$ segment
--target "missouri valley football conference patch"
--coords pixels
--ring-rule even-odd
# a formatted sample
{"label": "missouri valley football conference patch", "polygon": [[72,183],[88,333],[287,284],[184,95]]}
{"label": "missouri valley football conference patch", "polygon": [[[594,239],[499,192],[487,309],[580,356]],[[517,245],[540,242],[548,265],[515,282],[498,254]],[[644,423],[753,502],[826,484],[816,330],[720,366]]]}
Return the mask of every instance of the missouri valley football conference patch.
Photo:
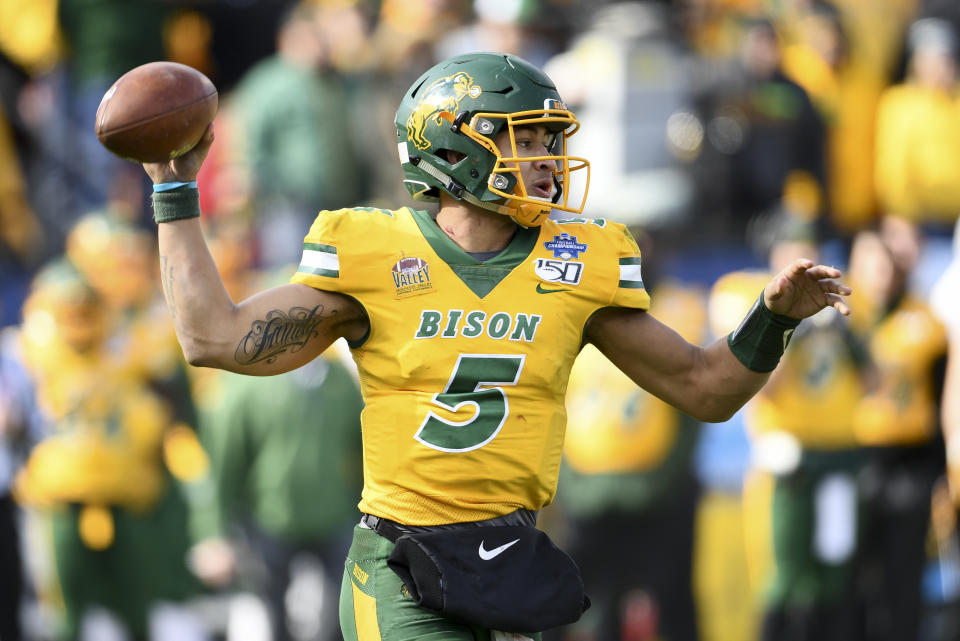
{"label": "missouri valley football conference patch", "polygon": [[425,260],[415,257],[403,257],[390,269],[396,290],[396,296],[400,298],[427,293],[434,288],[430,278],[429,266]]}

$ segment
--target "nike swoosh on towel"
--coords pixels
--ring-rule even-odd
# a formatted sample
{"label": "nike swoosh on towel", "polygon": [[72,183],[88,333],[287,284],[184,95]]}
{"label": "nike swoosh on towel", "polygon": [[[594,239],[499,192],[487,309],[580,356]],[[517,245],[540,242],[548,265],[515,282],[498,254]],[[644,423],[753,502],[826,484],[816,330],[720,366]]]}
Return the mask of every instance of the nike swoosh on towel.
{"label": "nike swoosh on towel", "polygon": [[481,559],[486,560],[491,560],[519,541],[519,538],[491,550],[486,550],[484,547],[484,541],[481,541],[478,552]]}

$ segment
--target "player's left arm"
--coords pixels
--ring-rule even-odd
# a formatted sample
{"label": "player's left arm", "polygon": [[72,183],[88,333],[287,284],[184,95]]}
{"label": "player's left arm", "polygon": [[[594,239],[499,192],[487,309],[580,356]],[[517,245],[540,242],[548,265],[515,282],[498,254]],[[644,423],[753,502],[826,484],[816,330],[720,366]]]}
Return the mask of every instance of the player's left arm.
{"label": "player's left arm", "polygon": [[[674,331],[643,310],[618,307],[606,308],[594,315],[587,326],[586,338],[635,382],[644,389],[699,420],[714,422],[727,420],[763,386],[773,368],[754,363],[749,352],[752,348],[762,355],[760,363],[768,362],[772,340],[785,342],[784,334],[774,325],[765,325],[773,315],[788,324],[813,315],[825,307],[833,307],[846,316],[851,312],[842,297],[850,294],[850,289],[836,281],[842,275],[839,270],[802,259],[796,261],[775,276],[765,287],[762,297],[766,310],[754,308],[734,335],[737,355],[725,336],[705,348],[690,344]],[[754,368],[744,365],[745,360]]]}

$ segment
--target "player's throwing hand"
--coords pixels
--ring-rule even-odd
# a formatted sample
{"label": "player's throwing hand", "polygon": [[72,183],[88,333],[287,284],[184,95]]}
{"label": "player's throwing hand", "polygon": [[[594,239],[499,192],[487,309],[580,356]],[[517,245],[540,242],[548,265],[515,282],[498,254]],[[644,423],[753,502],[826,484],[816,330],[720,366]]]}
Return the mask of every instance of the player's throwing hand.
{"label": "player's throwing hand", "polygon": [[210,123],[199,142],[187,153],[174,159],[167,161],[152,163],[147,162],[143,163],[144,170],[155,184],[178,182],[189,182],[195,180],[214,140],[214,125]]}

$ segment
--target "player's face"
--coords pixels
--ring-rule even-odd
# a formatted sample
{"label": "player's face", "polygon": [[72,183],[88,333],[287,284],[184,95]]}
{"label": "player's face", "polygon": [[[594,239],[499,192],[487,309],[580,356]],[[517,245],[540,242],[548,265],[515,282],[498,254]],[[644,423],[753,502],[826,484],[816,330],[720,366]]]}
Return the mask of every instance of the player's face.
{"label": "player's face", "polygon": [[541,157],[532,161],[519,163],[520,175],[526,190],[526,195],[550,200],[554,190],[553,171],[556,165],[554,160],[542,158],[551,155],[549,148],[553,141],[555,134],[549,132],[544,125],[514,128],[515,152],[512,146],[509,130],[502,131],[493,139],[504,158]]}

